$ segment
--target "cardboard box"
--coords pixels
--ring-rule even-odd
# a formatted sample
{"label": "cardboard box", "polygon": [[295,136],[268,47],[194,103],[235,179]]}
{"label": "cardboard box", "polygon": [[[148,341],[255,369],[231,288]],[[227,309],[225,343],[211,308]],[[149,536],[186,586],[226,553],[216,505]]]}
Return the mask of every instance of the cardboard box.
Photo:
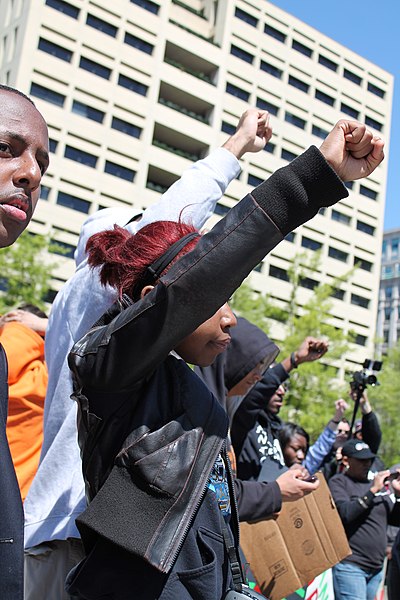
{"label": "cardboard box", "polygon": [[316,576],[339,562],[351,553],[343,526],[329,489],[323,475],[317,473],[320,484],[316,491],[297,501],[284,503],[278,516],[255,523],[241,523],[240,534],[240,544],[260,588],[266,596],[272,600],[280,600],[289,594],[306,585]]}

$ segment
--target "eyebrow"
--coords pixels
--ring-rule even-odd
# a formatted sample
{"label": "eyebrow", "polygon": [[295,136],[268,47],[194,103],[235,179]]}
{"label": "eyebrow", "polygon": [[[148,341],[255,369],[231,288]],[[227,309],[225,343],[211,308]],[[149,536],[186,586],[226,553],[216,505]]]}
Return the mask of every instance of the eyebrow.
{"label": "eyebrow", "polygon": [[[22,136],[21,135],[11,131],[5,129],[4,134],[5,135],[6,135],[18,142],[26,145],[26,139]],[[37,152],[37,153],[41,158],[47,162],[49,162],[49,154],[45,149],[41,148],[39,148]]]}

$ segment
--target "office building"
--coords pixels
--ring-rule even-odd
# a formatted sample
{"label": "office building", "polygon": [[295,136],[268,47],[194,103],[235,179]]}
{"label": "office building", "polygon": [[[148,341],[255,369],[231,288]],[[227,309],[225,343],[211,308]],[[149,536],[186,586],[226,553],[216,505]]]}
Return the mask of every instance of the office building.
{"label": "office building", "polygon": [[381,278],[380,286],[378,310],[377,331],[377,340],[380,353],[385,354],[389,348],[395,346],[400,338],[400,228],[385,231],[383,236],[382,253]]}
{"label": "office building", "polygon": [[[100,208],[123,204],[146,208],[194,161],[222,143],[233,130],[242,112],[251,104],[270,111],[275,131],[264,152],[244,156],[241,176],[231,184],[225,197],[217,204],[215,220],[258,183],[313,144],[318,145],[339,118],[360,119],[389,142],[393,86],[393,76],[265,0],[38,0],[0,0],[0,80],[30,93],[47,120],[50,132],[51,166],[44,179],[41,200],[30,229],[38,233],[48,232],[66,248],[53,282],[54,294],[73,271],[72,255],[83,219]],[[267,292],[282,308],[289,308],[290,289],[286,270],[296,253],[321,251],[321,265],[314,277],[304,278],[300,303],[305,303],[318,281],[330,282],[359,265],[350,282],[344,283],[333,298],[332,319],[337,327],[355,332],[355,343],[349,354],[349,369],[372,354],[378,297],[382,229],[388,164],[386,160],[368,179],[348,184],[350,196],[289,235],[251,275],[251,287],[262,293]],[[271,333],[279,339],[283,329],[278,323]]]}

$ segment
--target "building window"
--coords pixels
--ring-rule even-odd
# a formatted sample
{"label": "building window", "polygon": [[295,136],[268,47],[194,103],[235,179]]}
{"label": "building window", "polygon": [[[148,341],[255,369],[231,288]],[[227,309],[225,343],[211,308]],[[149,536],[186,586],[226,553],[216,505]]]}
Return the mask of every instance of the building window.
{"label": "building window", "polygon": [[276,145],[270,142],[268,142],[264,147],[264,151],[268,152],[269,153],[273,154],[275,153]]}
{"label": "building window", "polygon": [[80,163],[91,168],[95,168],[97,163],[98,157],[92,154],[75,148],[67,145],[65,149],[64,157],[67,158]]}
{"label": "building window", "polygon": [[109,80],[111,75],[111,69],[100,64],[87,58],[82,56],[80,59],[79,67],[96,75],[105,79]]}
{"label": "building window", "polygon": [[214,213],[217,215],[224,216],[228,213],[230,209],[226,206],[222,204],[218,203],[217,202],[215,206]]}
{"label": "building window", "polygon": [[285,121],[299,128],[304,130],[306,125],[306,121],[303,119],[289,112],[285,112]]}
{"label": "building window", "polygon": [[286,36],[284,33],[273,27],[271,25],[265,24],[264,29],[264,33],[283,43],[286,41]]}
{"label": "building window", "polygon": [[322,247],[322,243],[312,239],[305,236],[302,236],[301,246],[307,249],[314,250],[312,251],[317,251],[321,249]]}
{"label": "building window", "polygon": [[148,86],[143,84],[124,75],[119,74],[118,81],[118,85],[146,97],[148,90]]}
{"label": "building window", "polygon": [[154,2],[150,0],[130,0],[131,2],[152,13],[156,15],[158,15],[159,9],[159,5]]}
{"label": "building window", "polygon": [[328,254],[328,256],[335,259],[343,262],[347,262],[348,258],[348,253],[345,252],[334,247],[329,247]]}
{"label": "building window", "polygon": [[309,89],[309,85],[306,83],[291,75],[289,75],[288,80],[289,85],[290,85],[300,90],[305,93],[308,93]]}
{"label": "building window", "polygon": [[387,286],[389,287],[386,287],[384,291],[385,291],[385,298],[387,299],[391,299],[393,294],[393,288],[391,286]]}
{"label": "building window", "polygon": [[71,62],[73,52],[59,45],[49,41],[43,38],[39,38],[38,49],[51,55],[67,62]]}
{"label": "building window", "polygon": [[343,76],[347,79],[360,86],[362,83],[362,78],[351,71],[345,68],[343,72]]}
{"label": "building window", "polygon": [[355,119],[359,119],[359,111],[342,102],[341,105],[341,111],[346,114],[350,116]]}
{"label": "building window", "polygon": [[54,154],[56,152],[58,144],[58,141],[51,138],[49,138],[49,151]]}
{"label": "building window", "polygon": [[46,5],[47,5],[75,19],[78,19],[80,11],[78,8],[63,0],[46,0]]}
{"label": "building window", "polygon": [[370,272],[372,271],[373,264],[371,262],[364,259],[358,257],[354,257],[354,265],[358,266],[361,269]]}
{"label": "building window", "polygon": [[399,240],[397,239],[392,239],[391,244],[391,256],[392,258],[396,258],[398,256],[399,246]]}
{"label": "building window", "polygon": [[357,221],[357,230],[361,231],[369,235],[374,236],[375,234],[375,227],[372,226],[362,221],[358,220]]}
{"label": "building window", "polygon": [[104,172],[127,181],[133,182],[136,172],[133,170],[123,166],[117,164],[110,161],[106,161],[105,165]]}
{"label": "building window", "polygon": [[338,64],[333,61],[325,56],[320,54],[318,60],[319,64],[320,64],[331,70],[336,72],[338,68]]}
{"label": "building window", "polygon": [[226,85],[226,92],[238,98],[247,102],[249,100],[250,94],[244,90],[232,84],[228,83]]}
{"label": "building window", "polygon": [[331,96],[320,90],[316,89],[315,92],[315,98],[326,104],[330,106],[334,106],[335,102],[335,99]]}
{"label": "building window", "polygon": [[31,86],[30,93],[31,95],[56,105],[60,107],[64,107],[65,96],[59,93],[49,89],[36,83],[32,83]]}
{"label": "building window", "polygon": [[353,293],[351,295],[351,303],[354,305],[359,306],[359,307],[368,309],[370,301],[366,298]]}
{"label": "building window", "polygon": [[385,307],[384,310],[384,317],[386,321],[390,321],[391,313],[391,307]]}
{"label": "building window", "polygon": [[81,212],[87,214],[89,213],[90,205],[91,204],[89,201],[82,199],[70,194],[62,192],[58,192],[56,204]]}
{"label": "building window", "polygon": [[260,65],[260,69],[265,72],[279,79],[283,78],[282,77],[283,71],[280,69],[271,64],[266,62],[266,61],[261,60]]}
{"label": "building window", "polygon": [[254,57],[252,54],[234,45],[231,45],[231,49],[230,53],[234,56],[235,56],[248,63],[251,64],[253,63]]}
{"label": "building window", "polygon": [[290,162],[296,158],[297,158],[297,154],[294,153],[288,150],[283,148],[281,151],[281,158],[289,162]]}
{"label": "building window", "polygon": [[315,280],[309,277],[301,277],[299,281],[299,285],[307,289],[314,290],[314,288],[318,286],[318,281]]}
{"label": "building window", "polygon": [[378,197],[378,193],[375,191],[361,184],[360,185],[360,194],[369,198],[372,200],[376,201]]}
{"label": "building window", "polygon": [[269,269],[269,275],[272,277],[285,281],[289,282],[289,277],[286,270],[270,264]]}
{"label": "building window", "polygon": [[105,112],[94,108],[81,102],[74,100],[72,107],[72,112],[81,116],[89,119],[99,123],[103,123]]}
{"label": "building window", "polygon": [[114,129],[124,133],[132,137],[140,138],[142,130],[141,128],[137,126],[116,117],[113,117],[111,127]]}
{"label": "building window", "polygon": [[235,17],[236,17],[250,25],[254,27],[257,27],[258,23],[258,19],[255,17],[246,12],[239,8],[235,8]]}
{"label": "building window", "polygon": [[296,40],[292,40],[292,48],[295,50],[308,57],[311,58],[313,53],[312,49],[308,47]]}
{"label": "building window", "polygon": [[370,82],[368,82],[368,86],[367,87],[368,91],[381,98],[384,98],[385,96],[385,91],[375,85]]}
{"label": "building window", "polygon": [[110,23],[103,20],[89,13],[87,16],[86,23],[87,25],[100,31],[110,36],[115,38],[118,32],[118,28]]}
{"label": "building window", "polygon": [[373,128],[378,131],[382,131],[383,127],[383,124],[368,116],[366,116],[365,119],[365,124],[368,126]]}
{"label": "building window", "polygon": [[261,178],[251,174],[249,174],[248,177],[247,183],[252,186],[255,187],[263,183],[264,179]]}
{"label": "building window", "polygon": [[74,258],[75,246],[61,241],[52,239],[51,242],[52,242],[49,248],[49,252],[56,254],[69,258]]}
{"label": "building window", "polygon": [[40,199],[47,201],[49,196],[50,190],[51,189],[47,186],[41,185],[40,194]]}
{"label": "building window", "polygon": [[293,232],[289,232],[285,237],[284,239],[289,242],[292,243],[295,241],[295,233]]}
{"label": "building window", "polygon": [[328,131],[320,127],[313,124],[312,127],[312,134],[322,139],[325,139],[329,133]]}
{"label": "building window", "polygon": [[361,346],[366,346],[367,341],[367,337],[363,335],[359,334],[357,334],[354,339],[354,343]]}
{"label": "building window", "polygon": [[342,290],[338,288],[334,288],[332,291],[331,296],[336,299],[343,301],[344,299],[345,294],[344,290]]}
{"label": "building window", "polygon": [[124,42],[129,45],[145,53],[152,55],[154,47],[153,45],[129,33],[125,33]]}
{"label": "building window", "polygon": [[279,107],[273,104],[258,97],[257,96],[256,105],[256,106],[262,110],[266,110],[267,111],[272,115],[277,116],[279,112]]}
{"label": "building window", "polygon": [[354,186],[354,181],[346,181],[348,182],[344,182],[344,184],[348,189],[352,190]]}
{"label": "building window", "polygon": [[332,220],[342,223],[346,225],[350,225],[351,221],[351,217],[334,209],[332,209],[332,213],[331,214]]}
{"label": "building window", "polygon": [[225,121],[223,121],[221,127],[221,131],[230,135],[232,135],[235,133],[236,129],[237,128],[233,125]]}

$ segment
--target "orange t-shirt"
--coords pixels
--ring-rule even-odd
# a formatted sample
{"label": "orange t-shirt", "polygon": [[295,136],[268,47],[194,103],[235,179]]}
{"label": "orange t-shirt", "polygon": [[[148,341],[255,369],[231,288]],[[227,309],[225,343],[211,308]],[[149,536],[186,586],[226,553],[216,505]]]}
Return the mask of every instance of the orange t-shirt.
{"label": "orange t-shirt", "polygon": [[18,322],[8,322],[0,331],[0,341],[7,355],[8,365],[9,400],[7,427],[7,436],[23,501],[38,467],[43,437],[43,421],[44,403],[48,379],[47,368],[44,361],[44,339],[36,332]]}

